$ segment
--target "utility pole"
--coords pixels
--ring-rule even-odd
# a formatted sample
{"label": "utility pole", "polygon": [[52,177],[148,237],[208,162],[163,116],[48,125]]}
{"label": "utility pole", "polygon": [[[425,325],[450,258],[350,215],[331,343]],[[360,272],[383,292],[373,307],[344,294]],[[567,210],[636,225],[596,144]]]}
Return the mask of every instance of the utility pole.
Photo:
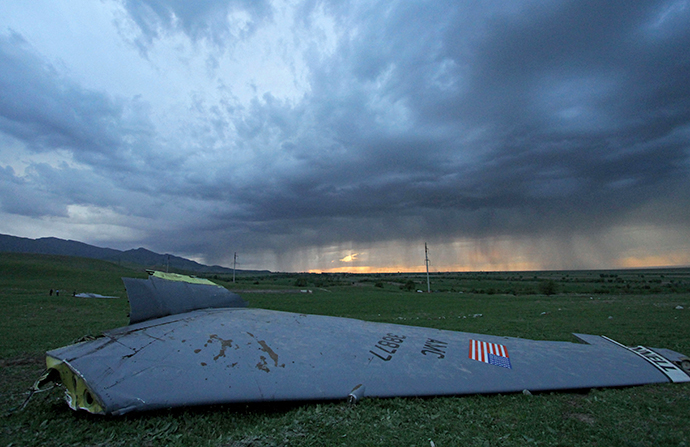
{"label": "utility pole", "polygon": [[427,244],[425,241],[425,262],[426,266],[427,284],[427,292],[429,293],[431,292],[430,287],[429,269],[429,265],[428,250]]}
{"label": "utility pole", "polygon": [[237,254],[235,251],[234,255],[233,270],[233,278],[232,282],[235,283],[235,272],[237,260]]}

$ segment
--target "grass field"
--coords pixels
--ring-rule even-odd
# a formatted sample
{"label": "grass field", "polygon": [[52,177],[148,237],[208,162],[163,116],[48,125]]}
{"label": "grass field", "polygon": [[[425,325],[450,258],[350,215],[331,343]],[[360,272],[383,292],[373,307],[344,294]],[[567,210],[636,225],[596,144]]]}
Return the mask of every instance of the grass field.
{"label": "grass field", "polygon": [[[690,386],[673,384],[571,393],[522,394],[418,399],[366,399],[353,408],[342,402],[238,405],[176,409],[115,417],[105,417],[72,412],[64,402],[60,388],[37,394],[24,410],[8,413],[23,402],[29,388],[42,371],[45,351],[127,323],[128,306],[120,276],[145,277],[145,272],[126,269],[110,263],[76,258],[0,253],[0,304],[4,312],[0,324],[0,445],[146,446],[171,445],[233,447],[295,445],[507,446],[514,445],[687,446],[690,442]],[[538,339],[573,341],[572,332],[603,334],[623,343],[665,347],[690,355],[690,269],[622,271],[482,273],[435,273],[431,279],[433,294],[415,292],[427,289],[424,275],[312,275],[278,274],[253,277],[239,276],[235,285],[223,276],[211,278],[230,289],[239,290],[252,307],[359,318],[366,320]],[[71,297],[74,291],[118,296],[122,299],[87,299]],[[311,294],[287,292],[296,289],[311,289]],[[49,295],[49,289],[62,291],[59,297]]]}

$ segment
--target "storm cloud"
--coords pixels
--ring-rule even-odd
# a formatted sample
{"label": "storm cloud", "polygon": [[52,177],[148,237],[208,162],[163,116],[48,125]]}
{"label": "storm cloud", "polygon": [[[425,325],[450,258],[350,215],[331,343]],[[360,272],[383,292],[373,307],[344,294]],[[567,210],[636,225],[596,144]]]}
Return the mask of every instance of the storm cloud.
{"label": "storm cloud", "polygon": [[690,164],[690,4],[686,1],[607,2],[603,1],[410,2],[328,1],[267,2],[220,0],[198,4],[173,0],[111,0],[94,4],[0,5],[0,232],[29,237],[60,236],[115,248],[145,247],[227,265],[238,251],[242,267],[278,270],[389,270],[421,268],[424,241],[428,241],[435,270],[472,269],[600,268],[690,264]]}

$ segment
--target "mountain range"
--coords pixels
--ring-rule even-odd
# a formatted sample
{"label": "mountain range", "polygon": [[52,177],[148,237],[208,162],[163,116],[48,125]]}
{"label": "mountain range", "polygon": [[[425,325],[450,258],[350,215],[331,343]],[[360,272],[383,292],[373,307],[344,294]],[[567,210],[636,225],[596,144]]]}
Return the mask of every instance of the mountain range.
{"label": "mountain range", "polygon": [[[82,242],[51,237],[32,239],[0,234],[0,252],[28,253],[39,254],[73,256],[98,259],[113,262],[124,265],[132,265],[144,267],[150,269],[180,271],[198,273],[232,273],[232,269],[216,265],[209,266],[181,257],[170,254],[159,254],[143,248],[132,249],[124,251],[108,248],[97,247]],[[242,270],[241,273],[270,273],[267,271],[254,271]]]}

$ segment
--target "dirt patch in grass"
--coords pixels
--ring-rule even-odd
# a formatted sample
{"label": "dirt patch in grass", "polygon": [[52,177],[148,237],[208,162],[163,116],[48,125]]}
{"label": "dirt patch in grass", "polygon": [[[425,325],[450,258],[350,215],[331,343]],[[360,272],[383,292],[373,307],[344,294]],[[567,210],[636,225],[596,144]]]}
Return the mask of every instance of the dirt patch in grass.
{"label": "dirt patch in grass", "polygon": [[589,425],[594,425],[595,421],[596,421],[594,417],[593,416],[581,413],[570,413],[565,415],[566,420],[567,419],[574,419]]}
{"label": "dirt patch in grass", "polygon": [[4,359],[0,359],[0,368],[5,368],[19,366],[41,366],[45,365],[45,355],[29,354],[23,354],[25,355],[16,356],[12,358]]}

